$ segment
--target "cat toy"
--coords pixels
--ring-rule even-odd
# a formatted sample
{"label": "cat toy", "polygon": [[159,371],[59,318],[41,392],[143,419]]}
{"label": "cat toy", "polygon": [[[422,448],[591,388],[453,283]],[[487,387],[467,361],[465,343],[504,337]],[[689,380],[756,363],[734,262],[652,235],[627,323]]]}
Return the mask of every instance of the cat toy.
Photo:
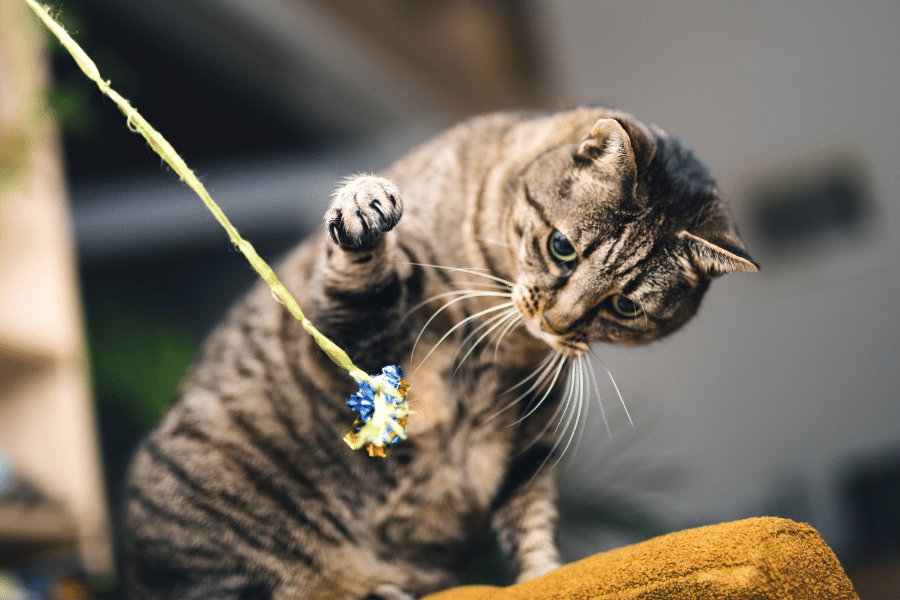
{"label": "cat toy", "polygon": [[275,299],[284,306],[302,325],[331,360],[344,369],[356,380],[360,390],[346,401],[349,409],[359,414],[344,440],[354,451],[366,445],[370,456],[386,456],[384,449],[406,438],[405,428],[410,412],[405,396],[411,384],[404,379],[400,366],[386,366],[380,375],[371,376],[355,366],[345,351],[316,329],[303,313],[298,303],[248,241],[244,240],[193,172],[165,138],[152,127],[125,98],[111,88],[110,82],[102,79],[94,62],[49,13],[47,9],[34,0],[24,0],[67,50],[87,77],[98,85],[102,93],[109,97],[125,115],[129,129],[142,135],[150,146],[201,199],[216,219],[226,231],[231,241],[268,285]]}
{"label": "cat toy", "polygon": [[409,409],[405,400],[410,384],[403,376],[402,369],[398,366],[385,366],[380,375],[372,376],[372,380],[382,384],[382,389],[396,390],[400,396],[386,396],[382,391],[377,391],[366,381],[359,381],[359,390],[347,400],[348,407],[359,414],[350,431],[343,439],[352,449],[358,449],[365,445],[370,456],[385,456],[385,448],[406,438],[405,429],[408,419]]}

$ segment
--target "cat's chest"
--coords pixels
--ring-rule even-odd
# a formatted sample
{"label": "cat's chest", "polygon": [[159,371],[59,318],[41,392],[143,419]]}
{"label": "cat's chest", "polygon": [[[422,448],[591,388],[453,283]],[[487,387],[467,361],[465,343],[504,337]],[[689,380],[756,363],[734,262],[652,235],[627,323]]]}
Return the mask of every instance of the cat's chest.
{"label": "cat's chest", "polygon": [[[419,349],[413,359],[402,366],[412,386],[408,396],[411,413],[406,429],[409,444],[415,448],[410,480],[415,482],[415,493],[432,505],[467,510],[486,511],[500,488],[515,450],[514,446],[518,433],[519,410],[502,410],[517,396],[507,392],[536,368],[545,353],[532,349],[533,341],[513,334],[506,338],[508,343],[498,348],[490,345],[468,355],[459,349],[459,341],[451,338],[439,344],[440,336],[427,330],[419,341]],[[524,361],[528,364],[510,368],[511,363]],[[438,333],[447,330],[436,326]]]}
{"label": "cat's chest", "polygon": [[476,379],[469,373],[453,373],[445,369],[419,369],[409,397],[412,411],[407,429],[409,442],[416,448],[412,467],[416,474],[415,478],[422,489],[422,497],[437,505],[465,506],[472,510],[483,511],[489,506],[501,484],[511,455],[515,429],[502,419],[488,419],[497,395],[497,378],[482,370]]}

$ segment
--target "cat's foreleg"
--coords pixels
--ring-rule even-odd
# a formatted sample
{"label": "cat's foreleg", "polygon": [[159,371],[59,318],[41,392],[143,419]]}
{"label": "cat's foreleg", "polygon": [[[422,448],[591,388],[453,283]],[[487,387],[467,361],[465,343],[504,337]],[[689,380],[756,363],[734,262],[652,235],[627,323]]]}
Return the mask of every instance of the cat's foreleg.
{"label": "cat's foreleg", "polygon": [[350,354],[361,368],[378,368],[397,358],[397,340],[401,338],[400,326],[407,304],[407,283],[411,270],[408,260],[399,248],[393,229],[402,216],[403,208],[400,190],[389,180],[371,175],[361,175],[346,181],[334,194],[324,219],[328,237],[323,236],[315,273],[309,283],[312,288],[310,297],[314,299],[314,320],[322,331]]}
{"label": "cat's foreleg", "polygon": [[[519,583],[554,570],[561,565],[559,554],[555,542],[555,532],[557,519],[555,469],[545,466],[530,479],[523,477],[520,484],[494,509],[492,523],[504,552],[510,559]],[[527,453],[519,459],[528,457]],[[514,464],[512,472],[517,470]]]}

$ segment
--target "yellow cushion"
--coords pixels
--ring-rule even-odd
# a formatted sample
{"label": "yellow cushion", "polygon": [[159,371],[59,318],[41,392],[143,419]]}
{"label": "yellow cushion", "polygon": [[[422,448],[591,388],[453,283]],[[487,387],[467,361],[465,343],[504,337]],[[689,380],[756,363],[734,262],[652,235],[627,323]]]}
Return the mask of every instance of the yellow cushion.
{"label": "yellow cushion", "polygon": [[599,554],[565,566],[536,579],[504,588],[489,586],[465,586],[427,596],[425,600],[657,600],[781,600],[823,599],[859,600],[851,584],[834,554],[812,527],[785,519],[765,517],[715,525],[673,533],[630,546]]}

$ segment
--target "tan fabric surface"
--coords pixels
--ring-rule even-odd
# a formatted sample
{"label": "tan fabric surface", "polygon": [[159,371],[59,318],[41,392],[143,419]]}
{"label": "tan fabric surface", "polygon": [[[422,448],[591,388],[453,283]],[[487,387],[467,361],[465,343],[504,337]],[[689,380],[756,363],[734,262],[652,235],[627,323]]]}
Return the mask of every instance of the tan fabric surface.
{"label": "tan fabric surface", "polygon": [[652,539],[642,543],[596,555],[560,568],[537,579],[505,588],[486,586],[462,587],[427,596],[425,600],[548,600],[569,599],[592,600],[724,600],[830,599],[859,600],[850,582],[832,551],[812,527],[784,519],[767,517],[749,519],[678,532]]}

